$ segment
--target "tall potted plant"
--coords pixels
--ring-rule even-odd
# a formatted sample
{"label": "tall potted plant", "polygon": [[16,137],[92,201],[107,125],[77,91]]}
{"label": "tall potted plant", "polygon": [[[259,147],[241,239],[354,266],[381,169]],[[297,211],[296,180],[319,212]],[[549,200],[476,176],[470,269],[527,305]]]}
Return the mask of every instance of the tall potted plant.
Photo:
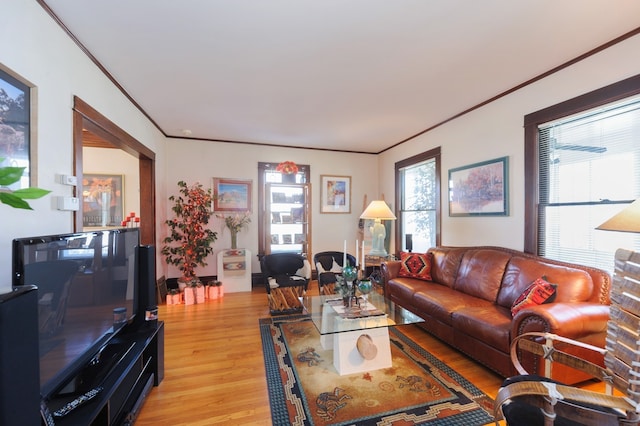
{"label": "tall potted plant", "polygon": [[168,198],[174,203],[172,210],[176,217],[164,221],[170,230],[170,235],[163,240],[164,244],[162,251],[167,263],[178,266],[182,274],[179,281],[189,285],[194,285],[198,283],[198,279],[195,273],[195,268],[207,266],[206,259],[213,251],[211,244],[217,240],[217,233],[206,227],[212,214],[210,209],[212,201],[212,189],[205,190],[200,182],[189,186],[183,181],[178,181],[179,195],[173,195]]}

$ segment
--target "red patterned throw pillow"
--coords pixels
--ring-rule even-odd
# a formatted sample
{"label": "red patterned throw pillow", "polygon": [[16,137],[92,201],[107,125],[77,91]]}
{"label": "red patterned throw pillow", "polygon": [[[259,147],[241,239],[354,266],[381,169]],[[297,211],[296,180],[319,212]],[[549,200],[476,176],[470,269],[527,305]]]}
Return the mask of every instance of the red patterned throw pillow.
{"label": "red patterned throw pillow", "polygon": [[414,253],[400,252],[401,260],[401,267],[399,272],[399,276],[404,277],[409,277],[424,280],[431,281],[432,279],[431,275],[432,255],[431,253],[427,253],[423,254],[419,253]]}
{"label": "red patterned throw pillow", "polygon": [[516,299],[511,308],[512,316],[515,316],[517,312],[527,307],[552,302],[555,298],[557,285],[549,283],[544,275],[543,277],[537,279]]}

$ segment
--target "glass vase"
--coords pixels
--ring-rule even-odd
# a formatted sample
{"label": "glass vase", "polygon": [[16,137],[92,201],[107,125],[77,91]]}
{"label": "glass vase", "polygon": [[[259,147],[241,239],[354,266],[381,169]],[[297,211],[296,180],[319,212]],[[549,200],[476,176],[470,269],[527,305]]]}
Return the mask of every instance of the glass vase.
{"label": "glass vase", "polygon": [[237,249],[237,232],[232,230],[231,231],[231,249]]}

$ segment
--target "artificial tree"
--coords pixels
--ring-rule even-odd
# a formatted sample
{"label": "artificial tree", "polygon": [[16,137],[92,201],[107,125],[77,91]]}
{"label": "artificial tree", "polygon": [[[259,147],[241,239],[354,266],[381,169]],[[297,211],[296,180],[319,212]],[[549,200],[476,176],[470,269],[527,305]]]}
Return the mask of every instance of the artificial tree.
{"label": "artificial tree", "polygon": [[172,210],[176,216],[172,219],[165,220],[165,224],[169,227],[170,235],[163,240],[164,244],[162,251],[167,263],[177,266],[182,274],[179,280],[189,285],[196,285],[199,281],[195,273],[195,268],[207,266],[206,259],[213,251],[211,244],[217,240],[217,233],[207,228],[211,213],[212,193],[211,189],[205,190],[200,182],[189,186],[183,181],[178,181],[179,195],[173,195],[168,198],[173,204]]}

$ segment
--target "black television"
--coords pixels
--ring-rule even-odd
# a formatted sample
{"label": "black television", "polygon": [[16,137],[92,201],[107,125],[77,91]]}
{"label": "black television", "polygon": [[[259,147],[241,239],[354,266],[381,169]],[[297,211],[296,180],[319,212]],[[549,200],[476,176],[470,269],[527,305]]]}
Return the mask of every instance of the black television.
{"label": "black television", "polygon": [[[134,228],[115,229],[13,239],[13,286],[34,285],[38,288],[38,308],[40,388],[42,397],[47,399],[66,393],[78,394],[98,385],[110,366],[125,354],[127,349],[113,343],[118,332],[137,315],[138,279],[138,263],[139,229]],[[106,347],[109,354],[99,359]]]}

